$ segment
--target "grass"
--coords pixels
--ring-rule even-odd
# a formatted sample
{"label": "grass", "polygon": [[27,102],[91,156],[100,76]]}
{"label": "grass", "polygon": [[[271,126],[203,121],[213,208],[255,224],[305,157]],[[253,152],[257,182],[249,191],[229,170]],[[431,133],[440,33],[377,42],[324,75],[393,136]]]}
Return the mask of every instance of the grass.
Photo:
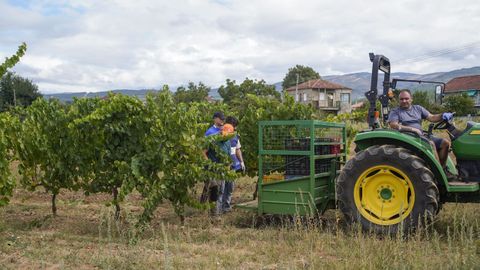
{"label": "grass", "polygon": [[[347,225],[338,210],[329,210],[321,218],[306,220],[260,217],[237,209],[219,219],[211,219],[206,212],[188,208],[186,222],[182,225],[168,204],[161,205],[156,212],[153,221],[141,231],[134,226],[136,217],[141,213],[139,194],[129,195],[122,205],[121,220],[113,220],[114,210],[104,204],[111,198],[104,194],[86,197],[80,193],[64,191],[58,197],[58,217],[51,217],[50,196],[40,191],[33,192],[17,189],[9,205],[0,209],[0,269],[251,269],[480,269],[480,213],[478,204],[445,204],[433,226],[408,237],[394,236],[381,237],[362,232],[358,227]],[[245,177],[238,180],[233,202],[242,202],[250,199],[253,192],[255,179]]]}
{"label": "grass", "polygon": [[[119,221],[113,220],[113,209],[104,205],[107,197],[100,195],[85,197],[79,193],[65,192],[59,196],[59,217],[53,218],[50,214],[49,197],[41,192],[28,193],[17,189],[11,204],[0,209],[0,265],[5,269],[148,269],[156,268],[175,269],[334,269],[424,269],[428,268],[447,269],[477,269],[480,264],[480,213],[476,204],[446,204],[433,227],[409,237],[381,237],[364,233],[356,227],[347,226],[338,211],[331,210],[319,219],[303,221],[293,219],[270,219],[257,217],[251,213],[236,210],[218,219],[211,219],[206,212],[189,209],[185,224],[181,225],[170,206],[166,204],[159,208],[152,223],[141,232],[134,225],[134,219],[140,212],[138,195],[129,196],[123,205],[122,216]],[[252,193],[254,179],[245,177],[239,180],[235,194],[235,201],[247,200]]]}

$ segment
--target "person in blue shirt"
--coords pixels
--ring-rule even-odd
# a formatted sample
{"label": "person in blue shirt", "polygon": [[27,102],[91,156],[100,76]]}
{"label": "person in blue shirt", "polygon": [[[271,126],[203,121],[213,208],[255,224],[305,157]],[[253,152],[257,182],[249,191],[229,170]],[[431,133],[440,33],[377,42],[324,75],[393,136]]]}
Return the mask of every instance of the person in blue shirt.
{"label": "person in blue shirt", "polygon": [[[209,202],[216,202],[216,206],[215,209],[212,209],[211,214],[216,215],[220,213],[221,205],[219,202],[219,198],[221,197],[223,190],[224,181],[220,179],[209,179],[206,183],[204,187],[200,201],[202,202],[206,202],[208,197]],[[214,124],[205,132],[205,137],[221,134],[222,129],[225,119],[223,112],[214,112],[213,119]],[[204,151],[204,156],[210,160],[217,163],[221,162],[217,154],[213,148],[209,148]],[[225,141],[217,141],[216,143],[222,151],[228,154],[230,153],[230,139]]]}
{"label": "person in blue shirt", "polygon": [[[205,133],[205,137],[216,135],[220,134],[222,132],[222,128],[224,124],[225,118],[223,112],[215,112],[213,116],[213,119],[214,123]],[[210,148],[208,149],[207,149],[205,153],[207,158],[215,162],[219,162],[220,161],[216,154],[214,149]],[[224,141],[220,142],[220,141],[216,143],[220,148],[221,149],[227,153],[229,153],[229,146],[228,141]]]}
{"label": "person in blue shirt", "polygon": [[[389,126],[393,129],[410,132],[423,136],[423,133],[421,124],[423,119],[436,123],[444,120],[449,121],[453,118],[453,114],[448,112],[437,114],[432,114],[422,106],[418,105],[412,105],[413,100],[410,90],[401,90],[399,96],[399,107],[391,111],[388,118]],[[431,140],[436,151],[434,151],[438,160],[445,170],[450,179],[455,176],[446,170],[446,162],[448,155],[448,153],[451,143],[448,139],[431,136]]]}
{"label": "person in blue shirt", "polygon": [[[244,172],[246,168],[243,159],[241,148],[240,140],[238,134],[230,140],[230,155],[232,162],[231,169],[237,172],[243,171]],[[223,181],[220,186],[219,198],[217,203],[220,207],[219,212],[223,213],[231,211],[231,201],[234,188],[234,182],[230,181]],[[232,125],[235,131],[238,124],[238,120],[234,117],[228,116],[225,122]]]}

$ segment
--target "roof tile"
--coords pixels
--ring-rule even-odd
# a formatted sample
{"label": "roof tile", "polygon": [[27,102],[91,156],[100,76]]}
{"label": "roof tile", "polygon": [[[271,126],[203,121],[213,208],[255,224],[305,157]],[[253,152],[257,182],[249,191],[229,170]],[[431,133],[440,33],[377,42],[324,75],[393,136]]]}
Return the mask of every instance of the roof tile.
{"label": "roof tile", "polygon": [[[314,80],[310,80],[302,83],[298,85],[298,90],[306,89],[352,89],[350,88],[345,86],[320,79],[316,79]],[[287,91],[291,91],[296,90],[296,86],[293,86],[286,89]]]}
{"label": "roof tile", "polygon": [[467,76],[459,77],[453,79],[446,83],[445,90],[445,92],[455,92],[459,91],[476,90],[480,90],[480,75],[475,75],[471,76]]}

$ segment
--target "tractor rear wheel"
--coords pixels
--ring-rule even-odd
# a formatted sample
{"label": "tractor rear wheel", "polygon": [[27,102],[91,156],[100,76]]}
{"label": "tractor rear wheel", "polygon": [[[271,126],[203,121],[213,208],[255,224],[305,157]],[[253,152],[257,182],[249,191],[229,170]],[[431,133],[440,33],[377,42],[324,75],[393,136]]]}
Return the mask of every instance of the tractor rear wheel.
{"label": "tractor rear wheel", "polygon": [[354,157],[346,163],[337,181],[337,196],[340,208],[349,222],[359,222],[364,230],[380,233],[396,233],[400,231],[409,232],[413,230],[418,226],[430,223],[438,211],[439,207],[439,192],[432,173],[425,165],[424,161],[406,149],[391,145],[376,145],[361,151]]}

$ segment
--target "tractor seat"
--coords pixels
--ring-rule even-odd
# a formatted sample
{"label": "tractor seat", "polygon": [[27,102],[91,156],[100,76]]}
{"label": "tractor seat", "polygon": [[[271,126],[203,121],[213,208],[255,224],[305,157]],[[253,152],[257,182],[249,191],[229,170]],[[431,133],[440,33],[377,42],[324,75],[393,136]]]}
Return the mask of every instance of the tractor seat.
{"label": "tractor seat", "polygon": [[471,121],[467,121],[467,123],[466,127],[461,133],[459,136],[463,135],[466,132],[473,127],[476,123],[476,122]]}
{"label": "tractor seat", "polygon": [[468,120],[465,130],[467,130],[473,127],[476,123],[477,122],[469,121]]}

